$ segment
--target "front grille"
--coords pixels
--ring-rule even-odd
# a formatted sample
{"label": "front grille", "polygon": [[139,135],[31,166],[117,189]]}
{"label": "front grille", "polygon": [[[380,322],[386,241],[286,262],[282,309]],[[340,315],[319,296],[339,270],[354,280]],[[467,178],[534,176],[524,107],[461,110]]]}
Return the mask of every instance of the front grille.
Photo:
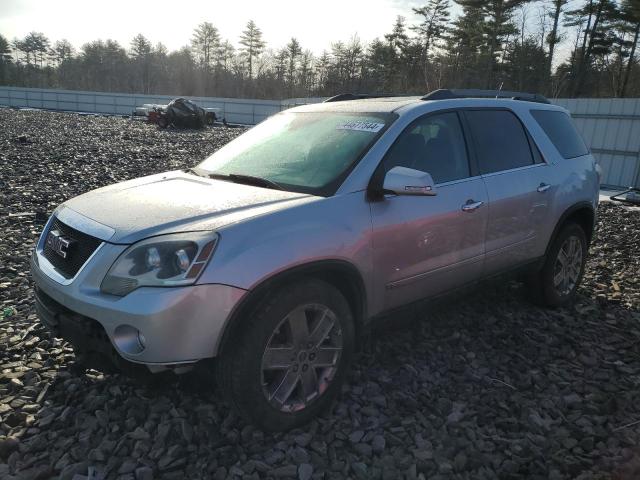
{"label": "front grille", "polygon": [[[44,256],[65,278],[73,278],[81,268],[95,251],[101,243],[101,240],[77,230],[61,222],[58,218],[54,218],[49,228],[45,234],[45,239],[43,251]],[[46,236],[53,230],[57,230],[64,237],[73,241],[72,245],[69,248],[65,259],[47,245]]]}

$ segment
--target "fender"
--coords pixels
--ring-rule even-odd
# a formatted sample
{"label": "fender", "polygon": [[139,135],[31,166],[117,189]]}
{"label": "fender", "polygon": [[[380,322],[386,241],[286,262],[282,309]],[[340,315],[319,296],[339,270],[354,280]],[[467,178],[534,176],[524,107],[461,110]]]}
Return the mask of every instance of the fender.
{"label": "fender", "polygon": [[233,335],[242,321],[243,317],[256,307],[268,292],[298,278],[306,276],[323,279],[340,290],[351,307],[353,312],[357,336],[361,331],[367,315],[367,294],[363,278],[358,269],[352,264],[343,260],[322,260],[303,264],[275,274],[265,279],[258,285],[250,290],[233,309],[215,346],[214,355],[218,356],[222,354],[228,341]]}
{"label": "fender", "polygon": [[593,205],[587,201],[581,201],[568,208],[561,216],[555,227],[549,240],[545,252],[545,258],[547,255],[550,247],[555,240],[561,229],[569,218],[578,211],[585,210],[590,210],[592,226],[591,231],[585,231],[589,243],[591,240],[596,218]]}

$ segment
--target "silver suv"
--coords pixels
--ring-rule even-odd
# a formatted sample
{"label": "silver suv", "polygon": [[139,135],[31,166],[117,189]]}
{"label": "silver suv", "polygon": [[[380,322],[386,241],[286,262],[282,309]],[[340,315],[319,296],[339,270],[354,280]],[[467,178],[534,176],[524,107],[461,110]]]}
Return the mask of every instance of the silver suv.
{"label": "silver suv", "polygon": [[567,112],[538,96],[511,92],[496,92],[440,90],[421,98],[362,98],[347,95],[319,104],[299,107],[271,117],[217,151],[193,169],[158,174],[98,189],[67,201],[55,210],[38,242],[31,261],[39,317],[57,335],[73,344],[79,364],[101,368],[183,370],[198,361],[213,358],[220,388],[240,413],[265,429],[284,430],[305,423],[327,407],[339,391],[358,339],[374,319],[401,306],[438,296],[496,274],[523,269],[535,301],[554,307],[571,301],[581,279],[597,209],[599,174],[594,159],[574,128]]}

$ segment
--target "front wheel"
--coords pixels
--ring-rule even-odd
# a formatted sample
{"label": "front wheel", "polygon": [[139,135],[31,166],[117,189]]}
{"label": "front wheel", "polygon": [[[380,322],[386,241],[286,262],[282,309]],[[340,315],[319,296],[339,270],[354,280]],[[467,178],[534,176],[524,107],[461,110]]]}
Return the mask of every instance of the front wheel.
{"label": "front wheel", "polygon": [[328,408],[339,392],[354,350],[354,325],[351,310],[343,295],[334,287],[320,280],[309,279],[284,287],[268,297],[239,328],[218,363],[218,381],[224,393],[243,417],[267,430],[282,431],[303,425]]}
{"label": "front wheel", "polygon": [[573,301],[584,272],[588,250],[588,244],[584,230],[578,224],[570,224],[562,229],[550,247],[544,264],[541,270],[533,274],[529,280],[530,295],[535,302],[547,306],[556,307],[565,305]]}

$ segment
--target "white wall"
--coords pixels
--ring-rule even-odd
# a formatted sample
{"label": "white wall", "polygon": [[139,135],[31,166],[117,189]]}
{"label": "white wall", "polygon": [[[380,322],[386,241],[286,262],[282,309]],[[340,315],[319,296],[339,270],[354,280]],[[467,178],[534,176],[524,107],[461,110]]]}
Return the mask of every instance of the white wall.
{"label": "white wall", "polygon": [[[15,107],[24,107],[109,114],[130,115],[135,107],[147,103],[167,103],[175,97],[159,95],[146,95],[92,92],[61,90],[8,87],[0,86],[0,105]],[[223,117],[230,123],[255,124],[282,110],[282,105],[281,101],[236,99],[204,97],[184,97],[195,101],[199,105],[203,107],[221,108]]]}
{"label": "white wall", "polygon": [[625,187],[634,186],[640,188],[640,99],[557,99],[555,103],[568,109],[571,113],[577,127],[591,148],[594,155],[603,169],[602,184],[617,187]]}

